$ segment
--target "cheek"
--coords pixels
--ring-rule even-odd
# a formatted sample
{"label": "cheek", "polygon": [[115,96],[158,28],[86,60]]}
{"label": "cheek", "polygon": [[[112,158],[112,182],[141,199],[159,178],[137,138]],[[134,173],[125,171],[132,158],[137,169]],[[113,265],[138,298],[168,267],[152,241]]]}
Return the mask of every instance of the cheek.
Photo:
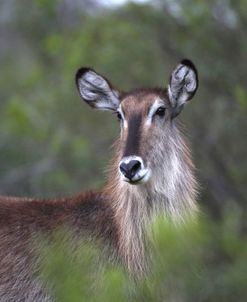
{"label": "cheek", "polygon": [[140,150],[143,157],[148,161],[148,157],[151,152],[153,152],[153,148],[155,147],[155,142],[154,137],[156,136],[155,131],[155,126],[154,128],[152,124],[147,127],[146,125],[143,129],[143,130],[141,138],[141,146]]}
{"label": "cheek", "polygon": [[157,157],[157,153],[159,153],[160,146],[163,144],[164,136],[164,130],[160,125],[152,124],[144,131],[142,139],[142,154],[145,158],[147,162],[152,162],[155,157]]}

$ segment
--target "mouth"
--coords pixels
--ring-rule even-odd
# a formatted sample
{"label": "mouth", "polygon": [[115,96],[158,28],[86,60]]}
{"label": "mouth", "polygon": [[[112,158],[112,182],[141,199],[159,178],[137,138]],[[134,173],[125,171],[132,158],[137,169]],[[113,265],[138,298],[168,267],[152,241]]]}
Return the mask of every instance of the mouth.
{"label": "mouth", "polygon": [[146,174],[140,178],[136,180],[128,180],[130,179],[124,180],[127,182],[132,185],[137,185],[141,183],[142,181],[143,183],[142,179],[143,180]]}
{"label": "mouth", "polygon": [[137,185],[142,184],[148,181],[150,175],[149,171],[146,171],[146,173],[142,175],[142,176],[137,179],[129,179],[125,177],[124,176],[123,181],[127,182],[129,184],[133,185]]}

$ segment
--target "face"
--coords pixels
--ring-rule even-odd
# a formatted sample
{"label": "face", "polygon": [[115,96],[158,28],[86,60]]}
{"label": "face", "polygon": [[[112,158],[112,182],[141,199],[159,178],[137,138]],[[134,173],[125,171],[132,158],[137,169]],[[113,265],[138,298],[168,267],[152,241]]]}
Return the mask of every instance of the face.
{"label": "face", "polygon": [[118,164],[119,172],[123,181],[133,185],[141,184],[149,181],[156,166],[161,165],[164,160],[164,152],[170,148],[167,142],[172,135],[170,128],[171,122],[180,113],[184,106],[194,95],[198,86],[198,80],[196,68],[190,60],[182,60],[171,74],[169,83],[167,89],[142,89],[136,90],[127,94],[123,94],[114,88],[107,79],[100,75],[90,68],[82,68],[77,71],[76,76],[76,83],[80,94],[84,101],[93,108],[112,111],[116,113],[121,125],[121,135],[119,143],[119,148],[120,158]]}
{"label": "face", "polygon": [[123,181],[136,185],[147,182],[150,178],[152,174],[152,155],[154,154],[155,146],[157,139],[164,130],[165,132],[165,125],[168,115],[169,102],[168,102],[165,90],[140,90],[123,98],[116,112],[121,126],[120,149],[120,153],[119,172]]}

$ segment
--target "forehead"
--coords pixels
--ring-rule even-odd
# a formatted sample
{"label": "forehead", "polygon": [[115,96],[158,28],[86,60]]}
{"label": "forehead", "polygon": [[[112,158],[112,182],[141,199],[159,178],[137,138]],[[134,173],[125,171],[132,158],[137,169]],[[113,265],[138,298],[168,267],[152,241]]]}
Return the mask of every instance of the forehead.
{"label": "forehead", "polygon": [[152,105],[156,100],[160,100],[161,104],[163,102],[165,107],[169,105],[167,98],[167,95],[166,90],[162,89],[140,89],[138,90],[132,91],[124,95],[123,96],[121,100],[121,107],[125,115],[128,115],[134,112],[140,112],[140,111],[144,112],[144,113],[149,111],[149,110]]}

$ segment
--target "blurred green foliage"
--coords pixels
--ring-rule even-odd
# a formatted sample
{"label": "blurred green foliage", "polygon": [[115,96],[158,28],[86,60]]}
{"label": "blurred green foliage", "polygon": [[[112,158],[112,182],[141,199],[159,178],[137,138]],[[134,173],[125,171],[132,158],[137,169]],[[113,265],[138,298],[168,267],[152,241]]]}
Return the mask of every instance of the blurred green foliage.
{"label": "blurred green foliage", "polygon": [[64,234],[60,232],[58,238],[63,238],[48,246],[43,250],[44,255],[43,270],[43,279],[51,285],[51,292],[56,301],[62,302],[101,301],[141,301],[155,301],[178,301],[189,302],[208,301],[212,302],[221,301],[246,301],[247,297],[246,279],[247,273],[247,242],[244,238],[237,212],[233,211],[224,216],[222,223],[216,223],[211,220],[201,217],[198,223],[189,223],[184,226],[175,226],[161,218],[157,218],[150,233],[150,237],[152,244],[152,261],[149,274],[144,278],[134,281],[119,267],[108,264],[100,264],[95,261],[101,252],[93,245],[82,245],[71,258],[71,247],[73,243],[70,235],[64,240]]}
{"label": "blurred green foliage", "polygon": [[193,0],[151,1],[144,4],[129,3],[118,7],[105,6],[99,1],[56,0],[16,1],[18,0],[0,2],[0,33],[1,37],[0,52],[1,75],[0,80],[0,117],[1,123],[0,138],[0,194],[23,195],[41,197],[70,195],[76,192],[101,186],[104,182],[104,171],[108,161],[111,157],[110,145],[118,135],[118,123],[110,114],[95,112],[86,106],[79,97],[74,84],[74,74],[80,66],[91,66],[110,79],[112,83],[121,89],[126,90],[141,86],[166,86],[171,71],[178,61],[185,57],[191,58],[199,69],[200,87],[196,96],[181,115],[188,129],[186,134],[190,139],[201,186],[200,202],[217,216],[226,205],[235,205],[245,210],[247,190],[246,132],[247,124],[246,114],[247,86],[246,66],[247,42],[246,38],[247,8],[246,0],[233,1],[223,0],[197,1]]}
{"label": "blurred green foliage", "polygon": [[110,145],[118,135],[118,123],[110,114],[94,112],[81,102],[74,84],[74,75],[79,66],[90,66],[106,76],[115,85],[121,89],[126,90],[140,86],[165,86],[173,67],[184,57],[190,58],[198,68],[200,83],[199,92],[182,114],[191,143],[201,187],[200,204],[217,218],[230,205],[237,209],[236,215],[223,215],[222,223],[201,219],[199,224],[183,228],[173,228],[164,222],[158,220],[154,226],[155,241],[153,249],[154,257],[150,276],[136,283],[128,279],[123,271],[110,265],[100,269],[95,263],[99,251],[92,246],[84,246],[72,261],[69,247],[58,242],[44,252],[48,254],[44,269],[44,279],[51,281],[53,293],[59,301],[213,301],[246,301],[247,256],[246,229],[247,162],[246,157],[247,135],[247,81],[246,67],[247,55],[247,0],[221,0],[200,1],[192,0],[156,0],[141,4],[129,3],[119,7],[106,7],[99,1],[55,0],[0,1],[0,122],[0,193],[5,194],[44,197],[69,195],[86,189],[100,187],[104,181],[103,171],[111,157]]}

